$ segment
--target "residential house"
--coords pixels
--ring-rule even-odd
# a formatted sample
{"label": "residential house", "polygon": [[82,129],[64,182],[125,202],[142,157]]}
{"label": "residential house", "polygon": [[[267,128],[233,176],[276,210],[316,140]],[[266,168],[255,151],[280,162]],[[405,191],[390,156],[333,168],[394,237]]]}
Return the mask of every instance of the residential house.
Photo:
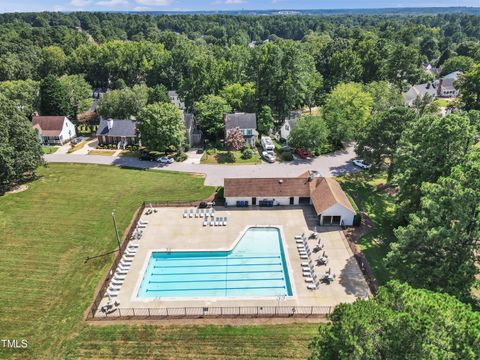
{"label": "residential house", "polygon": [[437,89],[435,83],[426,83],[414,85],[406,92],[402,94],[406,105],[412,107],[417,99],[422,99],[426,96],[430,96],[433,100],[437,95]]}
{"label": "residential house", "polygon": [[237,128],[241,131],[244,137],[245,142],[254,147],[259,135],[257,131],[257,122],[255,113],[233,113],[231,114],[226,114],[224,118],[225,128],[225,139],[227,138],[228,134],[232,131]]}
{"label": "residential house", "polygon": [[349,226],[353,225],[356,212],[338,182],[333,178],[320,177],[311,172],[307,172],[296,178],[225,178],[224,186],[225,205],[241,207],[251,206],[268,207],[279,206],[312,205],[320,225],[340,225]]}
{"label": "residential house", "polygon": [[106,119],[102,118],[98,127],[96,135],[98,139],[99,145],[110,144],[117,145],[118,148],[124,148],[128,145],[136,145],[140,143],[139,136],[135,120],[128,120]]}
{"label": "residential house", "polygon": [[173,104],[177,107],[182,110],[185,110],[185,105],[183,101],[181,99],[177,91],[173,90],[172,91],[168,91],[168,96],[172,104]]}
{"label": "residential house", "polygon": [[33,116],[32,125],[38,135],[40,143],[47,145],[62,145],[77,136],[74,124],[65,116]]}
{"label": "residential house", "polygon": [[191,147],[200,145],[202,141],[202,131],[198,129],[196,125],[195,118],[193,114],[191,113],[183,112],[183,116],[186,133],[186,141],[189,145]]}
{"label": "residential house", "polygon": [[430,74],[434,77],[436,78],[437,77],[440,75],[441,69],[430,64],[423,64],[422,67],[424,71]]}
{"label": "residential house", "polygon": [[437,87],[437,96],[440,97],[450,98],[457,97],[459,93],[458,89],[455,87],[455,83],[463,72],[457,71],[451,73],[446,75],[438,80],[436,85]]}
{"label": "residential house", "polygon": [[298,120],[301,116],[302,115],[302,111],[300,110],[296,110],[298,111],[291,111],[289,117],[285,119],[280,129],[280,139],[287,140],[289,137],[291,132],[296,125],[296,124]]}
{"label": "residential house", "polygon": [[438,97],[447,98],[453,98],[459,96],[459,90],[455,87],[455,83],[459,77],[462,73],[460,71],[456,71],[446,75],[441,78],[430,83],[420,84],[412,86],[407,92],[403,93],[404,100],[407,106],[412,106],[417,98],[423,99],[427,94],[434,99]]}

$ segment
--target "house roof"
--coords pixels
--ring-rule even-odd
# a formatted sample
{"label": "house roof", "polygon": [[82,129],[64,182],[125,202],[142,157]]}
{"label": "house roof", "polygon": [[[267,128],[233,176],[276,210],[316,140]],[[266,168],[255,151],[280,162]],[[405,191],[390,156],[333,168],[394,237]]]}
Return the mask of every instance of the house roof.
{"label": "house roof", "polygon": [[341,188],[340,184],[333,178],[316,177],[316,181],[312,182],[312,186],[311,199],[314,207],[317,214],[320,214],[334,205],[339,204],[351,211],[355,212],[349,200],[346,195]]}
{"label": "house roof", "polygon": [[38,130],[40,135],[47,136],[59,136],[63,128],[64,122],[66,118],[65,116],[34,116],[32,119],[32,126]]}
{"label": "house roof", "polygon": [[245,129],[257,129],[256,113],[234,113],[232,114],[225,114],[225,129],[228,130],[236,128]]}
{"label": "house roof", "polygon": [[355,212],[348,198],[341,188],[340,184],[333,178],[328,178],[316,176],[311,172],[306,172],[295,178],[226,178],[224,181],[224,197],[286,197],[310,197],[313,205],[317,214],[320,214],[334,205],[339,204],[349,210]]}
{"label": "house roof", "polygon": [[[97,131],[96,136],[113,136],[120,137],[118,136],[133,137],[137,135],[136,127],[136,120],[129,120],[107,119],[101,119]],[[109,129],[109,121],[112,121],[112,125]]]}
{"label": "house roof", "polygon": [[427,94],[431,95],[433,97],[436,95],[437,91],[436,87],[434,84],[430,83],[425,83],[423,84],[418,84],[411,87],[407,92],[403,93],[403,98],[404,96],[405,101],[410,103],[418,97],[422,98]]}
{"label": "house roof", "polygon": [[310,197],[310,185],[307,178],[226,178],[224,181],[224,197],[288,197],[293,196],[306,197]]}

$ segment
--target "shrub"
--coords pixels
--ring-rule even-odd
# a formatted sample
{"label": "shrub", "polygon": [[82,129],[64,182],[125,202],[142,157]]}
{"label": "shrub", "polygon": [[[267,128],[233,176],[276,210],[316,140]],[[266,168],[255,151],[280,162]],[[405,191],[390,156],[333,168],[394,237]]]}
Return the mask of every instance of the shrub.
{"label": "shrub", "polygon": [[319,149],[317,149],[314,151],[314,155],[318,157],[319,155],[320,157],[320,153],[321,154]]}
{"label": "shrub", "polygon": [[291,152],[290,152],[284,151],[286,152],[282,152],[280,156],[283,161],[292,161],[294,158]]}
{"label": "shrub", "polygon": [[186,153],[184,152],[179,152],[181,153],[177,153],[174,158],[176,162],[181,162],[185,161],[188,157]]}
{"label": "shrub", "polygon": [[224,158],[225,160],[225,162],[233,163],[236,162],[235,154],[234,153],[229,151],[229,152],[226,153]]}
{"label": "shrub", "polygon": [[244,160],[251,159],[253,156],[253,152],[251,148],[250,147],[246,147],[242,152],[242,159],[246,159]]}

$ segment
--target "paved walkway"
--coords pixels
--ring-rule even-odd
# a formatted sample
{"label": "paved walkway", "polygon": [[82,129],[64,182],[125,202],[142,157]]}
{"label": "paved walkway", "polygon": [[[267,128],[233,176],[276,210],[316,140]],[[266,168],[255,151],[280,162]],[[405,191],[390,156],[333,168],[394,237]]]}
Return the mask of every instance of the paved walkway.
{"label": "paved walkway", "polygon": [[94,155],[89,156],[74,154],[50,154],[44,156],[46,162],[53,163],[78,163],[112,165],[139,168],[143,169],[166,170],[194,173],[200,173],[206,176],[205,185],[222,186],[225,178],[268,177],[294,177],[299,175],[308,170],[315,170],[324,176],[337,176],[358,170],[350,161],[356,156],[353,146],[349,146],[344,150],[339,151],[310,160],[297,160],[287,163],[276,163],[272,164],[264,163],[257,165],[217,165],[195,164],[186,162],[167,165],[154,162],[141,161],[137,158]]}
{"label": "paved walkway", "polygon": [[88,152],[96,148],[98,144],[98,139],[95,138],[95,139],[90,140],[80,149],[71,154],[70,156],[73,155],[88,155]]}
{"label": "paved walkway", "polygon": [[55,153],[55,154],[62,155],[66,155],[71,147],[70,143],[69,142],[59,147]]}

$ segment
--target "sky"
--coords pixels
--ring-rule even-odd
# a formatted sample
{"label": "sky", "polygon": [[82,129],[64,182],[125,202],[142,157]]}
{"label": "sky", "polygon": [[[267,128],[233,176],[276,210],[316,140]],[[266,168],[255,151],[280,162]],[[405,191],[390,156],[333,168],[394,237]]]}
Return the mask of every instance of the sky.
{"label": "sky", "polygon": [[424,7],[465,6],[480,7],[480,0],[378,0],[252,0],[15,0],[0,0],[0,12],[50,11],[167,11],[232,10],[299,9],[341,9],[347,8]]}

